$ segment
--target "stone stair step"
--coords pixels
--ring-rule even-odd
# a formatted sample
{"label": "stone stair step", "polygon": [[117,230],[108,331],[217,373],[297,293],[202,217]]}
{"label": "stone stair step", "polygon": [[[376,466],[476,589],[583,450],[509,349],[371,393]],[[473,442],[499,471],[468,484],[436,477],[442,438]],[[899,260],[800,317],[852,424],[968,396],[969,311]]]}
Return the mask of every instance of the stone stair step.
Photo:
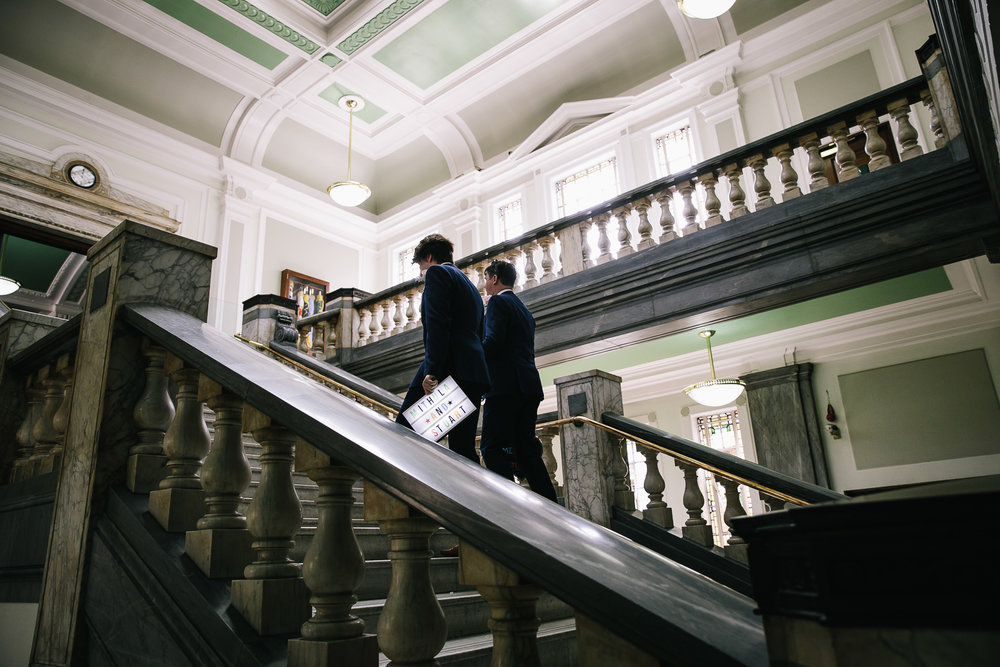
{"label": "stone stair step", "polygon": [[[488,602],[474,590],[436,595],[447,620],[448,634],[449,640],[488,632],[488,623],[491,614]],[[536,613],[543,622],[562,620],[572,617],[573,609],[548,593],[543,593],[536,606]],[[385,603],[385,599],[360,601],[352,608],[352,612],[364,620],[368,632],[373,632],[377,629],[378,620]]]}
{"label": "stone stair step", "polygon": [[[575,620],[570,618],[542,623],[539,629],[537,641],[540,663],[546,667],[577,667],[577,654],[575,634]],[[434,660],[442,667],[490,667],[492,655],[492,635],[487,633],[448,641]],[[379,667],[384,667],[390,664],[389,658],[380,653],[379,660]]]}

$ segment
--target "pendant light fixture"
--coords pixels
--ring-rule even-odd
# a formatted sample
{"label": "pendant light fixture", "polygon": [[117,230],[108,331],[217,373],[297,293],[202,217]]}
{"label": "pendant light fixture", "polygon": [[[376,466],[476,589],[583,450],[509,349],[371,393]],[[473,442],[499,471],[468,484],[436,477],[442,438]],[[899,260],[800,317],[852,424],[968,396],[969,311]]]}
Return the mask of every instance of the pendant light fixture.
{"label": "pendant light fixture", "polygon": [[698,333],[706,342],[710,367],[711,379],[696,383],[685,388],[684,392],[693,400],[703,405],[717,407],[732,403],[742,394],[745,388],[745,384],[742,380],[735,378],[729,378],[717,379],[715,375],[714,361],[712,355],[710,339],[714,334],[715,330],[705,330]]}
{"label": "pendant light fixture", "polygon": [[[20,283],[14,279],[0,274],[0,296],[8,295],[16,291],[20,288]],[[5,234],[0,242],[0,270],[2,270],[3,262],[5,256],[8,236]]]}
{"label": "pendant light fixture", "polygon": [[678,5],[682,13],[688,17],[702,19],[709,19],[716,18],[729,10],[735,2],[735,0],[678,0]]}
{"label": "pendant light fixture", "polygon": [[369,187],[357,181],[351,180],[351,164],[353,121],[353,113],[357,110],[361,110],[364,106],[364,102],[360,97],[353,95],[344,95],[338,101],[338,105],[349,112],[349,134],[347,160],[347,176],[346,180],[335,182],[326,189],[328,194],[334,202],[340,205],[349,207],[358,206],[370,197],[371,191]]}

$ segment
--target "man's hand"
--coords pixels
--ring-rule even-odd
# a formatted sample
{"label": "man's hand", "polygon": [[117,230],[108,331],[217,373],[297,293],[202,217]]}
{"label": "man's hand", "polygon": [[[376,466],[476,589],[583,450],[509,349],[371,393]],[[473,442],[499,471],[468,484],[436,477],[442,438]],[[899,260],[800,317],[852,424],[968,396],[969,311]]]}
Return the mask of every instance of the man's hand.
{"label": "man's hand", "polygon": [[438,379],[434,376],[430,375],[426,375],[422,382],[422,387],[425,391],[425,395],[430,393],[437,387],[438,383]]}

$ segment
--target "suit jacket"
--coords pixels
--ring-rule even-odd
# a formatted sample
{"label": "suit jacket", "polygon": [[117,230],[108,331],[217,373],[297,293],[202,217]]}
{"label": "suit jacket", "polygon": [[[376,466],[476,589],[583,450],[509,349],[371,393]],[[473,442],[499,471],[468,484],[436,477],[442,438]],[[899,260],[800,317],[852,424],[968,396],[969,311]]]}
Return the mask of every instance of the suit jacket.
{"label": "suit jacket", "polygon": [[[442,380],[451,374],[467,393],[473,388],[477,391],[484,391],[489,384],[489,376],[481,342],[483,327],[483,307],[481,294],[462,271],[452,264],[430,265],[425,274],[425,284],[421,306],[425,358],[411,384],[411,388],[419,385],[428,373]],[[479,396],[468,395],[475,401]]]}
{"label": "suit jacket", "polygon": [[542,399],[543,391],[534,358],[534,320],[529,310],[513,292],[507,291],[491,296],[487,304],[483,345],[491,380],[491,387],[486,397],[517,394],[530,398]]}

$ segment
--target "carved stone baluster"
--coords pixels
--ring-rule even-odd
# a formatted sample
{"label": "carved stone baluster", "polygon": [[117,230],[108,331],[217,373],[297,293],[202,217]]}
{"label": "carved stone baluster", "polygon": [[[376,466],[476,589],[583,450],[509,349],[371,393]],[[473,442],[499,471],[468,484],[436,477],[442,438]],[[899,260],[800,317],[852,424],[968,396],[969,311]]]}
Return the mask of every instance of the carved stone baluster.
{"label": "carved stone baluster", "polygon": [[302,518],[301,505],[295,491],[292,476],[294,456],[295,435],[253,408],[247,407],[244,412],[243,431],[250,431],[262,448],[260,481],[247,512],[247,526],[252,537],[255,560],[244,568],[244,578],[231,582],[231,600],[233,605],[260,635],[291,634],[300,630],[301,625],[310,617],[309,593],[301,577],[301,564],[292,561],[289,556],[294,536],[300,527]]}
{"label": "carved stone baluster", "polygon": [[419,289],[413,288],[407,292],[407,298],[406,321],[405,329],[410,330],[416,328],[418,325],[418,318],[419,310],[416,304]]}
{"label": "carved stone baluster", "polygon": [[37,445],[32,434],[34,425],[41,415],[44,404],[44,388],[37,382],[37,376],[33,375],[27,379],[26,388],[27,399],[25,409],[25,417],[16,433],[16,440],[19,446],[19,454],[12,467],[10,481],[14,482],[29,479],[36,475],[37,457],[34,456]]}
{"label": "carved stone baluster", "polygon": [[706,193],[705,204],[707,215],[705,221],[705,229],[724,222],[724,218],[720,215],[721,203],[715,191],[718,181],[714,172],[698,175],[698,180],[704,188]]}
{"label": "carved stone baluster", "polygon": [[534,258],[535,252],[538,247],[538,243],[534,240],[525,245],[524,254],[525,259],[524,268],[524,289],[529,289],[538,285],[539,281],[536,279],[537,269]]}
{"label": "carved stone baluster", "polygon": [[612,463],[614,482],[614,506],[630,511],[636,510],[635,497],[627,463],[627,441],[623,438],[618,441]]}
{"label": "carved stone baluster", "polygon": [[374,634],[364,634],[365,622],[350,611],[357,601],[356,591],[364,575],[365,559],[353,530],[352,509],[354,504],[353,483],[360,478],[358,474],[304,443],[299,443],[295,458],[296,470],[307,473],[319,488],[316,504],[318,511],[317,527],[302,567],[303,580],[311,592],[310,603],[316,613],[301,626],[301,638],[290,640],[288,646],[288,663],[289,667],[341,664],[374,667],[378,662],[378,643]]}
{"label": "carved stone baluster", "polygon": [[53,472],[51,454],[58,443],[58,434],[54,426],[53,419],[63,399],[64,393],[64,382],[52,365],[48,365],[39,370],[40,384],[45,388],[45,395],[42,413],[34,424],[32,434],[36,444],[35,456],[37,458],[35,463],[37,474]]}
{"label": "carved stone baluster", "polygon": [[206,576],[213,578],[237,578],[241,576],[246,565],[254,559],[250,535],[246,525],[246,519],[238,510],[242,495],[250,485],[251,469],[243,447],[242,436],[243,402],[239,397],[224,390],[216,383],[202,376],[199,388],[199,395],[215,413],[214,434],[210,449],[202,467],[201,478],[207,511],[196,523],[197,530],[187,531],[185,539],[185,552]]}
{"label": "carved stone baluster", "polygon": [[675,465],[683,471],[685,486],[683,497],[683,502],[689,517],[682,528],[682,534],[685,538],[706,546],[711,546],[714,542],[711,528],[703,517],[703,509],[705,502],[704,496],[699,486],[696,466],[679,460],[675,460]]}
{"label": "carved stone baluster", "polygon": [[358,338],[358,347],[366,345],[370,341],[371,335],[370,325],[372,317],[372,311],[370,307],[365,307],[360,310],[359,315]]}
{"label": "carved stone baluster", "polygon": [[553,446],[553,440],[559,433],[559,427],[550,427],[541,428],[537,430],[536,434],[542,444],[542,459],[548,473],[551,482],[556,492],[557,496],[561,496],[561,488],[557,480],[556,474],[558,467],[558,461],[554,455]]}
{"label": "carved stone baluster", "polygon": [[371,335],[369,341],[374,342],[380,340],[382,337],[383,330],[381,326],[381,322],[383,315],[383,304],[376,304],[372,306],[372,317],[369,326],[370,333]]}
{"label": "carved stone baluster", "polygon": [[200,374],[197,369],[185,368],[180,360],[170,355],[165,365],[165,369],[178,386],[177,399],[177,412],[164,436],[163,449],[168,459],[166,465],[167,472],[158,489],[151,492],[149,498],[149,512],[167,532],[183,532],[195,529],[198,521],[206,512],[200,476],[202,461],[210,450],[211,438],[204,419],[203,407],[198,395]]}
{"label": "carved stone baluster", "polygon": [[903,162],[924,153],[918,142],[918,132],[911,123],[909,116],[911,108],[909,103],[905,98],[888,104],[886,108],[897,125],[896,136],[901,147],[900,158]]}
{"label": "carved stone baluster", "polygon": [[660,205],[660,216],[659,223],[661,232],[658,243],[662,244],[678,237],[674,230],[675,222],[671,206],[674,194],[674,188],[668,187],[654,194],[653,198]]}
{"label": "carved stone baluster", "polygon": [[929,90],[925,90],[921,92],[921,101],[927,109],[929,113],[929,126],[934,136],[934,141],[935,149],[939,149],[943,147],[947,144],[947,140],[944,135],[944,130],[932,96]]}
{"label": "carved stone baluster", "polygon": [[655,247],[656,243],[652,237],[652,226],[648,218],[648,211],[652,201],[648,198],[640,198],[632,203],[633,210],[636,212],[638,219],[638,225],[637,230],[639,234],[639,241],[636,249],[640,251],[651,247]]}
{"label": "carved stone baluster", "polygon": [[673,528],[673,518],[671,509],[663,500],[663,493],[666,487],[665,482],[658,468],[658,453],[655,449],[639,446],[639,450],[645,458],[646,464],[646,474],[644,478],[644,489],[649,497],[648,505],[643,511],[643,518],[664,528]]}
{"label": "carved stone baluster", "polygon": [[43,470],[57,471],[60,467],[68,424],[73,390],[73,376],[74,370],[71,353],[61,356],[56,365],[56,372],[62,379],[64,385],[63,396],[60,406],[53,417],[53,427],[57,435],[57,443],[50,454],[49,459],[43,466]]}
{"label": "carved stone baluster", "polygon": [[726,177],[729,183],[730,221],[747,214],[749,212],[745,204],[745,193],[742,187],[740,180],[742,176],[742,168],[736,163],[731,163],[722,168],[722,172]]}
{"label": "carved stone baluster", "polygon": [[388,557],[392,567],[390,587],[378,623],[377,632],[379,648],[395,665],[435,665],[434,658],[444,645],[447,637],[447,625],[445,616],[435,595],[430,577],[430,537],[438,528],[438,524],[372,484],[365,482],[365,520],[378,522],[380,530],[390,538],[391,544]]}
{"label": "carved stone baluster", "polygon": [[380,324],[381,328],[380,339],[385,339],[390,337],[393,332],[393,320],[391,314],[392,300],[387,300],[382,305]]}
{"label": "carved stone baluster", "polygon": [[685,181],[678,184],[677,188],[682,197],[683,203],[682,214],[684,218],[684,224],[680,231],[682,236],[686,236],[701,229],[697,222],[697,214],[698,212],[693,200],[694,192],[694,184],[690,181]]}
{"label": "carved stone baluster", "polygon": [[873,110],[857,116],[857,121],[864,131],[866,136],[865,151],[869,158],[869,171],[875,171],[891,165],[891,161],[887,154],[887,145],[878,132],[879,120],[877,115]]}
{"label": "carved stone baluster", "polygon": [[820,155],[819,149],[820,143],[818,135],[815,132],[804,136],[799,139],[800,145],[806,150],[808,157],[807,167],[809,172],[810,178],[809,191],[814,192],[829,186],[829,180],[826,176],[826,164]]}
{"label": "carved stone baluster", "polygon": [[394,323],[393,333],[399,333],[405,330],[407,322],[406,315],[407,293],[399,293],[395,298]]}
{"label": "carved stone baluster", "polygon": [[747,159],[747,165],[754,171],[754,189],[756,196],[754,210],[758,211],[774,205],[775,201],[771,195],[771,185],[765,174],[766,160],[762,154],[757,154]]}
{"label": "carved stone baluster", "polygon": [[595,262],[591,257],[591,248],[588,240],[589,232],[594,223],[593,218],[588,218],[580,223],[579,227],[580,231],[580,253],[583,269],[589,268],[595,266]]}
{"label": "carved stone baluster", "polygon": [[555,239],[551,236],[547,235],[539,238],[538,241],[542,251],[541,265],[542,269],[542,275],[539,282],[543,284],[558,278],[553,269],[554,262],[552,258],[551,249]]}
{"label": "carved stone baluster", "polygon": [[730,529],[730,533],[725,551],[726,556],[747,564],[746,544],[745,540],[731,530],[732,520],[737,517],[746,515],[739,489],[739,483],[722,477],[716,477],[725,490],[726,506],[723,517],[726,524]]}
{"label": "carved stone baluster", "polygon": [[578,224],[563,227],[555,233],[559,243],[560,251],[560,264],[559,277],[567,276],[582,271],[586,265],[583,256],[585,249],[589,254],[589,249],[586,249],[586,231],[590,225],[589,221],[585,221]]}
{"label": "carved stone baluster", "polygon": [[856,156],[853,150],[849,145],[848,126],[842,122],[827,128],[837,147],[836,160],[838,171],[838,178],[841,182],[856,178],[860,173],[856,165]]}
{"label": "carved stone baluster", "polygon": [[783,144],[772,149],[772,155],[778,160],[781,167],[780,174],[780,179],[783,186],[782,201],[785,202],[803,195],[798,184],[798,176],[791,163],[791,159],[793,155],[793,150],[789,144]]}
{"label": "carved stone baluster", "polygon": [[133,418],[137,431],[137,443],[130,447],[126,478],[126,486],[134,493],[148,493],[157,488],[166,471],[162,445],[165,432],[174,417],[175,409],[168,392],[168,383],[164,372],[165,350],[144,338],[142,345],[142,353],[146,360],[144,388],[133,409]]}
{"label": "carved stone baluster", "polygon": [[422,321],[421,318],[422,313],[421,312],[423,289],[423,284],[421,284],[417,287],[414,302],[414,315],[413,320],[416,325],[420,325]]}
{"label": "carved stone baluster", "polygon": [[617,257],[623,257],[634,252],[631,242],[631,233],[627,226],[628,210],[627,206],[614,210],[614,214],[618,222],[618,227],[617,238],[619,245],[617,253]]}
{"label": "carved stone baluster", "polygon": [[610,251],[611,244],[607,232],[607,226],[610,219],[610,214],[606,212],[597,215],[594,219],[599,231],[598,242],[598,248],[600,253],[596,261],[598,265],[606,263],[614,258]]}
{"label": "carved stone baluster", "polygon": [[491,666],[537,667],[541,665],[537,644],[537,633],[541,623],[535,608],[543,591],[541,587],[524,581],[518,573],[503,566],[463,541],[460,548],[459,582],[465,585],[473,585],[490,606],[491,616],[488,625],[492,633],[493,647]]}

